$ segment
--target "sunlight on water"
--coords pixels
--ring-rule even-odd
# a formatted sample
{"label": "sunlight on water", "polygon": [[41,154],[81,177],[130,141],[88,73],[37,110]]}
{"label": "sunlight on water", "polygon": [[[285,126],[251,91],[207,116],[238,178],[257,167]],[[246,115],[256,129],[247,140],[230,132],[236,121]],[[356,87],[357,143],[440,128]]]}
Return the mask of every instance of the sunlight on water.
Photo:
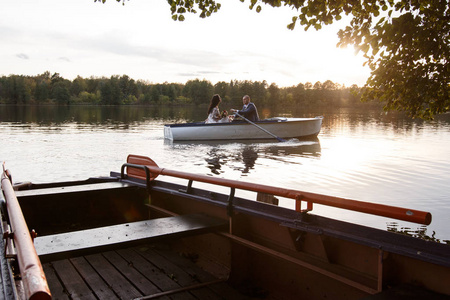
{"label": "sunlight on water", "polygon": [[[447,220],[450,209],[450,151],[450,115],[442,116],[431,122],[415,121],[394,115],[365,112],[325,113],[323,127],[318,139],[305,141],[293,139],[281,144],[274,139],[258,142],[222,142],[180,143],[163,140],[163,124],[192,119],[193,112],[167,112],[168,116],[162,117],[161,112],[150,109],[134,110],[128,107],[122,110],[101,108],[101,114],[97,108],[67,110],[59,109],[54,114],[41,112],[38,116],[33,117],[26,111],[16,116],[0,107],[0,158],[12,172],[15,181],[51,182],[57,180],[76,180],[94,176],[108,175],[110,171],[119,171],[128,154],[148,155],[161,167],[206,175],[252,182],[365,201],[429,211],[433,214],[432,224],[424,229],[430,237],[435,230],[437,238],[450,240],[450,227]],[[392,227],[393,220],[315,205],[313,213],[379,228],[410,228],[420,233],[421,226],[399,221]],[[293,200],[280,199],[280,205],[294,209]],[[239,191],[240,195],[256,198],[252,193]],[[185,180],[178,181],[186,185]]]}

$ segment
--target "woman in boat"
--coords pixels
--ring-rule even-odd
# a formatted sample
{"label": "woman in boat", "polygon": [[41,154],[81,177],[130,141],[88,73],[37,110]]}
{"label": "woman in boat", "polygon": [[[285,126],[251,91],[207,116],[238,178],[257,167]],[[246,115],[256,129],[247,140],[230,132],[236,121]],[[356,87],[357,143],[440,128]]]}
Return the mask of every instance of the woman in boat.
{"label": "woman in boat", "polygon": [[205,123],[221,123],[230,122],[229,118],[228,117],[227,111],[223,111],[221,114],[218,107],[221,102],[221,98],[218,94],[214,94],[211,100],[211,101],[207,114],[208,116],[206,120],[205,119]]}

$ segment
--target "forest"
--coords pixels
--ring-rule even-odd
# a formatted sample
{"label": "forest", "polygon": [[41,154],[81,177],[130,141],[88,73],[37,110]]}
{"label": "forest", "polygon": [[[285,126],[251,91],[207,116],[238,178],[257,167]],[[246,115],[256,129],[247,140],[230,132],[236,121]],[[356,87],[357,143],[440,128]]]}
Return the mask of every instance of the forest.
{"label": "forest", "polygon": [[47,104],[62,105],[172,105],[195,105],[208,104],[213,94],[219,94],[225,103],[232,105],[242,105],[242,95],[248,94],[258,105],[275,106],[336,107],[353,107],[365,105],[370,105],[370,103],[361,103],[360,98],[361,89],[357,86],[346,87],[329,81],[312,83],[308,82],[289,87],[279,87],[274,83],[269,84],[265,81],[243,81],[233,80],[229,82],[218,82],[214,85],[206,80],[190,80],[185,83],[151,83],[139,80],[135,80],[126,75],[96,78],[98,77],[83,78],[79,76],[73,80],[64,79],[57,73],[52,74],[48,72],[35,76],[13,75],[0,77],[0,104],[29,105],[43,105]]}

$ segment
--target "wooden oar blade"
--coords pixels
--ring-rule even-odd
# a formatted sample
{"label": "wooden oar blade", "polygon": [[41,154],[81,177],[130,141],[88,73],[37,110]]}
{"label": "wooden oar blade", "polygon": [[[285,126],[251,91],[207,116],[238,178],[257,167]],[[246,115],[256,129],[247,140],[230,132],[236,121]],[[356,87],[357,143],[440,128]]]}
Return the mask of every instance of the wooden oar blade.
{"label": "wooden oar blade", "polygon": [[[153,160],[148,157],[144,156],[130,154],[127,158],[127,163],[132,164],[147,166],[158,167],[158,166]],[[146,179],[146,174],[144,170],[142,169],[137,168],[127,167],[127,175],[131,177],[139,178],[140,179]],[[150,181],[154,180],[159,174],[155,173],[151,173],[150,176]]]}

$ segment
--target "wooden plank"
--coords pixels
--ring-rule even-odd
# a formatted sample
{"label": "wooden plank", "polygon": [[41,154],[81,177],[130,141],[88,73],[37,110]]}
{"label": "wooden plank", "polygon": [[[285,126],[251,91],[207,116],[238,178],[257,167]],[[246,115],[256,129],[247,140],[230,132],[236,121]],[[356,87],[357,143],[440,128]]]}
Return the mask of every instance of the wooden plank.
{"label": "wooden plank", "polygon": [[391,287],[379,293],[365,297],[364,300],[420,300],[424,299],[441,300],[449,300],[450,296],[448,295],[440,294],[427,290],[422,287],[410,284],[402,284],[398,286]]}
{"label": "wooden plank", "polygon": [[65,291],[64,287],[58,278],[52,266],[48,263],[47,264],[43,264],[43,269],[52,295],[52,299],[69,300],[69,298]]}
{"label": "wooden plank", "polygon": [[108,252],[102,253],[103,256],[122,273],[122,275],[126,278],[144,295],[149,295],[156,294],[162,291],[157,287],[134,268],[134,265],[129,263],[114,251],[110,251]]}
{"label": "wooden plank", "polygon": [[[131,249],[126,249],[117,251],[128,263],[133,264],[134,267],[162,291],[167,291],[179,289],[180,285],[175,281],[171,278],[165,274],[158,268],[150,262],[144,258],[136,252]],[[171,295],[170,298],[175,299],[195,299],[192,295],[187,292],[183,292],[177,294]]]}
{"label": "wooden plank", "polygon": [[34,240],[35,247],[41,261],[46,261],[76,256],[115,249],[119,247],[131,246],[157,239],[171,237],[178,237],[206,232],[222,228],[226,225],[226,221],[202,214],[192,214],[166,218],[148,220],[104,227],[72,232],[39,237]]}
{"label": "wooden plank", "polygon": [[86,256],[87,260],[103,279],[113,290],[121,299],[134,299],[143,295],[119,272],[100,254],[95,254],[93,255]]}
{"label": "wooden plank", "polygon": [[84,257],[79,257],[70,259],[71,262],[86,282],[89,286],[98,299],[103,300],[108,300],[119,299],[112,290],[99,275],[86,260]]}
{"label": "wooden plank", "polygon": [[15,191],[16,197],[19,198],[24,198],[32,196],[51,195],[73,193],[99,191],[128,188],[137,186],[131,184],[120,182],[106,182],[102,183],[98,183],[77,185],[47,188],[36,189],[28,190]]}
{"label": "wooden plank", "polygon": [[58,275],[66,289],[69,294],[70,298],[74,299],[91,300],[95,300],[96,298],[91,291],[82,278],[72,265],[69,260],[61,260],[59,261],[52,262],[54,269]]}
{"label": "wooden plank", "polygon": [[[176,280],[181,287],[187,287],[196,285],[201,281],[198,281],[196,276],[192,276],[182,269],[150,248],[142,248],[142,247],[135,250],[146,259],[150,261],[157,267],[161,270],[168,276]],[[199,299],[215,299],[220,297],[212,291],[206,287],[190,290],[190,293]]]}
{"label": "wooden plank", "polygon": [[[167,257],[155,251],[150,244],[143,247],[139,247],[106,252],[101,254],[90,255],[86,257],[79,257],[68,260],[52,262],[53,266],[49,264],[44,264],[53,296],[53,299],[90,299],[86,294],[87,290],[99,300],[114,299],[131,299],[153,295],[165,292],[177,292],[172,294],[158,297],[158,299],[168,300],[173,299],[243,299],[242,294],[228,292],[217,283],[203,287],[199,287],[185,291],[179,290],[185,287],[192,287],[198,285],[202,279],[207,278],[204,282],[214,281],[215,277],[196,267],[207,275],[195,273],[192,262],[180,256],[172,250],[161,250]],[[166,257],[184,260],[183,264],[174,264]],[[63,283],[59,281],[58,276],[62,279]],[[68,292],[64,290],[66,284]],[[187,273],[184,269],[191,270]],[[80,284],[80,280],[86,283]],[[225,287],[229,288],[225,283]]]}
{"label": "wooden plank", "polygon": [[[191,276],[195,277],[201,282],[208,282],[212,281],[216,278],[211,274],[207,272],[188,259],[179,255],[175,252],[170,250],[165,247],[158,247],[153,248],[156,252],[182,269]],[[224,282],[211,285],[208,287],[212,290],[217,294],[222,296],[225,299],[248,299],[248,297],[244,296]]]}

